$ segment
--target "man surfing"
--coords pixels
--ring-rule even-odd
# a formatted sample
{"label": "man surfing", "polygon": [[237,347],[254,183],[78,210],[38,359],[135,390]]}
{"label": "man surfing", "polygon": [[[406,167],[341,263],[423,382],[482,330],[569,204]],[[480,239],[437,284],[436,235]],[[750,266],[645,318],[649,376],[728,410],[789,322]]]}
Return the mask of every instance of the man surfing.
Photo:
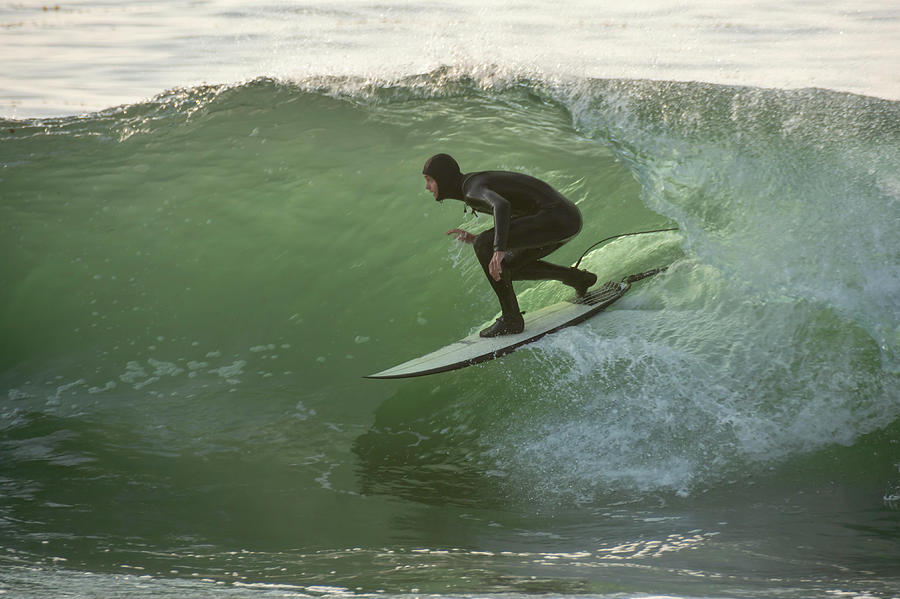
{"label": "man surfing", "polygon": [[427,189],[437,201],[452,199],[463,201],[474,213],[493,214],[494,227],[477,235],[455,228],[446,233],[473,246],[477,257],[499,301],[502,313],[493,325],[479,332],[482,338],[521,333],[524,329],[524,322],[512,283],[517,280],[556,280],[573,287],[577,296],[583,296],[597,280],[596,274],[570,267],[552,264],[542,259],[566,243],[582,229],[581,213],[574,204],[544,181],[524,174],[502,171],[486,171],[463,174],[456,160],[446,154],[437,154],[428,159],[423,169]]}

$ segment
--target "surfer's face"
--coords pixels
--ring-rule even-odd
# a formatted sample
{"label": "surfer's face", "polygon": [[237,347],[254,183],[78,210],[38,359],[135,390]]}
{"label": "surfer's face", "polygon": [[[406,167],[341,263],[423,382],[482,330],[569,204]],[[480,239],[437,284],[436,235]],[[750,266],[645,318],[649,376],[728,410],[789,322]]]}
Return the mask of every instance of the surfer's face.
{"label": "surfer's face", "polygon": [[425,189],[432,193],[436,201],[438,197],[438,185],[436,181],[432,177],[428,175],[424,175],[426,183]]}

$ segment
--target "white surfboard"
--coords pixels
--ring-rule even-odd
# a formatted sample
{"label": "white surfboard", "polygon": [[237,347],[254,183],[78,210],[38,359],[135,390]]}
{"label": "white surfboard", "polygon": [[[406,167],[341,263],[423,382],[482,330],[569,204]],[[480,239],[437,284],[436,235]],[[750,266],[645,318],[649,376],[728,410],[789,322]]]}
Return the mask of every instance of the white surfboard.
{"label": "white surfboard", "polygon": [[660,271],[656,269],[640,275],[633,275],[620,282],[608,282],[598,288],[587,293],[584,297],[561,302],[524,314],[525,328],[522,333],[483,339],[476,333],[428,354],[408,361],[393,367],[367,376],[366,378],[387,379],[414,377],[455,370],[500,357],[565,327],[577,324],[595,315],[620,298],[630,287],[631,282]]}

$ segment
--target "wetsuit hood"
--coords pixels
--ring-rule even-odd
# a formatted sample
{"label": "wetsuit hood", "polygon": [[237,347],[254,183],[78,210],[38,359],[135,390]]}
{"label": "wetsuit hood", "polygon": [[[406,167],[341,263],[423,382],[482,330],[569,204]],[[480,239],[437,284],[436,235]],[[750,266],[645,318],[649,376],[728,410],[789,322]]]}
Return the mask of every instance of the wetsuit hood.
{"label": "wetsuit hood", "polygon": [[427,160],[422,171],[424,175],[430,176],[437,182],[438,188],[438,194],[435,200],[440,201],[447,198],[458,199],[462,199],[462,181],[463,177],[458,164],[452,157],[447,154],[436,154]]}

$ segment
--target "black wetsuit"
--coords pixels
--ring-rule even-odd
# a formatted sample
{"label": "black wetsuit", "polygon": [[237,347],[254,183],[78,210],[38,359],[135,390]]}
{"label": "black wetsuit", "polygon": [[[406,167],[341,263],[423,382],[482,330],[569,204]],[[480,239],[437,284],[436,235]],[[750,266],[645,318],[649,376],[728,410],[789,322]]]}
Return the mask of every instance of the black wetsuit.
{"label": "black wetsuit", "polygon": [[[437,201],[449,198],[464,201],[473,211],[493,215],[495,227],[476,236],[474,243],[475,253],[501,305],[502,317],[491,330],[481,331],[484,337],[521,331],[522,319],[512,282],[516,280],[557,280],[573,287],[581,295],[597,280],[592,273],[550,263],[541,259],[560,247],[579,232],[582,226],[581,213],[573,203],[545,182],[524,174],[501,171],[487,171],[462,174],[456,161],[448,154],[437,154],[426,162],[423,173],[433,178],[438,184]],[[496,280],[490,275],[489,266],[495,251],[504,251],[500,279]]]}
{"label": "black wetsuit", "polygon": [[[516,280],[557,280],[576,287],[584,278],[582,272],[573,268],[549,263],[542,259],[563,245],[581,230],[582,222],[580,211],[573,203],[545,182],[525,174],[497,171],[464,174],[462,184],[463,200],[473,211],[494,215],[495,227],[478,234],[474,242],[475,252],[492,287],[497,295],[504,315],[518,314],[519,310],[512,284]],[[505,251],[499,282],[489,275],[488,267],[495,251]]]}

